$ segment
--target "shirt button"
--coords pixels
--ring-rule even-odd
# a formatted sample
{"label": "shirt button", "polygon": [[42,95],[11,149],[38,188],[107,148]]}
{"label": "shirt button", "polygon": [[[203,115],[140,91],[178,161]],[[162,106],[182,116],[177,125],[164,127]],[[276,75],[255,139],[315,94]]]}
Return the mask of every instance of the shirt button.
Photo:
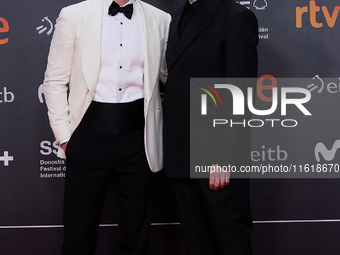
{"label": "shirt button", "polygon": [[119,45],[122,46],[122,44]]}
{"label": "shirt button", "polygon": [[122,66],[118,67],[121,69],[122,69]]}
{"label": "shirt button", "polygon": [[123,90],[121,89],[123,88],[119,88],[119,91]]}
{"label": "shirt button", "polygon": [[120,22],[121,25],[123,25],[123,22]]}

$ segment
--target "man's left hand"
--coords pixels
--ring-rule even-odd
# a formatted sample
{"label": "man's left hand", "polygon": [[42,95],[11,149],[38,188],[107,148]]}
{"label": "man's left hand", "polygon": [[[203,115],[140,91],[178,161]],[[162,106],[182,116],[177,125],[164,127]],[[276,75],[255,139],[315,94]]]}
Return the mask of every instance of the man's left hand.
{"label": "man's left hand", "polygon": [[213,164],[212,166],[212,170],[214,171],[210,171],[209,186],[210,189],[216,191],[217,191],[220,189],[222,189],[229,184],[230,180],[230,171],[224,171],[226,172],[221,171],[217,171],[216,167],[218,166]]}

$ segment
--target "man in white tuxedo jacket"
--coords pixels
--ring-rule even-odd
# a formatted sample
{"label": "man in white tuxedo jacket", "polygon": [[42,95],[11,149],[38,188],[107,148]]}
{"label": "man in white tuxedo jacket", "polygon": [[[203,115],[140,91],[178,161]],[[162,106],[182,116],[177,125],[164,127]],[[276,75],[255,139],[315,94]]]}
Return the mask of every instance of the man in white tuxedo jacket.
{"label": "man in white tuxedo jacket", "polygon": [[166,48],[170,15],[140,0],[88,0],[62,9],[56,25],[50,49],[44,83],[44,90],[51,127],[59,146],[58,156],[66,159],[67,168],[65,182],[64,215],[64,238],[62,254],[82,255],[95,253],[100,218],[106,193],[109,183],[113,181],[118,211],[118,218],[120,238],[119,243],[119,254],[147,254],[148,246],[148,236],[151,218],[153,172],[163,169],[162,142],[162,108],[158,80],[165,82],[166,74],[164,54]]}

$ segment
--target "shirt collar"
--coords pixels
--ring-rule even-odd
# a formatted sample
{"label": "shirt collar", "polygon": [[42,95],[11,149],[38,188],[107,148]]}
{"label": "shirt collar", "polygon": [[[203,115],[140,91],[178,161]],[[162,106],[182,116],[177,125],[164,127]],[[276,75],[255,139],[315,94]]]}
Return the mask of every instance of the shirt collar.
{"label": "shirt collar", "polygon": [[129,0],[124,6],[128,5],[129,4],[135,4],[135,0]]}

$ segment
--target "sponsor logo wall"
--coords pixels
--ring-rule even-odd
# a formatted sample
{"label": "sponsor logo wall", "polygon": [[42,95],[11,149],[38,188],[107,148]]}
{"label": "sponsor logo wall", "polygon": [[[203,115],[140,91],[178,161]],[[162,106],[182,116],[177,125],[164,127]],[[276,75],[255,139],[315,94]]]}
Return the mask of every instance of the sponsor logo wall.
{"label": "sponsor logo wall", "polygon": [[[57,146],[49,126],[42,84],[50,42],[53,34],[55,22],[62,7],[79,2],[78,0],[47,1],[19,1],[1,0],[0,5],[0,219],[0,253],[5,255],[40,254],[59,254],[62,237],[62,208],[65,161],[56,157]],[[305,107],[312,116],[307,116],[299,109],[287,106],[287,115],[283,118],[296,120],[299,124],[291,128],[269,123],[259,128],[252,126],[252,147],[249,157],[254,165],[296,165],[296,169],[304,172],[337,170],[340,163],[340,55],[339,47],[340,37],[340,4],[331,0],[301,0],[293,1],[252,0],[238,2],[254,12],[259,20],[259,76],[270,74],[276,78],[304,78],[300,88],[310,93],[311,97]],[[302,178],[287,178],[251,179],[251,199],[254,227],[253,238],[254,255],[281,254],[338,254],[340,247],[337,238],[340,234],[340,178]],[[169,185],[165,180],[164,173],[158,173],[157,178],[150,254],[186,254],[174,200]],[[97,254],[103,255],[116,253],[118,234],[116,213],[112,195],[108,195],[103,214],[100,239]],[[185,0],[144,0],[170,13],[180,7]],[[256,92],[255,109],[267,111],[272,103],[262,100],[273,96],[272,90],[265,90],[261,99]],[[287,86],[278,84],[277,91],[279,100],[278,109],[270,118],[281,119],[281,88]],[[206,96],[209,110],[216,106],[209,106],[210,96]],[[255,116],[252,119],[263,119],[268,118]],[[211,90],[203,85],[206,90]]]}

